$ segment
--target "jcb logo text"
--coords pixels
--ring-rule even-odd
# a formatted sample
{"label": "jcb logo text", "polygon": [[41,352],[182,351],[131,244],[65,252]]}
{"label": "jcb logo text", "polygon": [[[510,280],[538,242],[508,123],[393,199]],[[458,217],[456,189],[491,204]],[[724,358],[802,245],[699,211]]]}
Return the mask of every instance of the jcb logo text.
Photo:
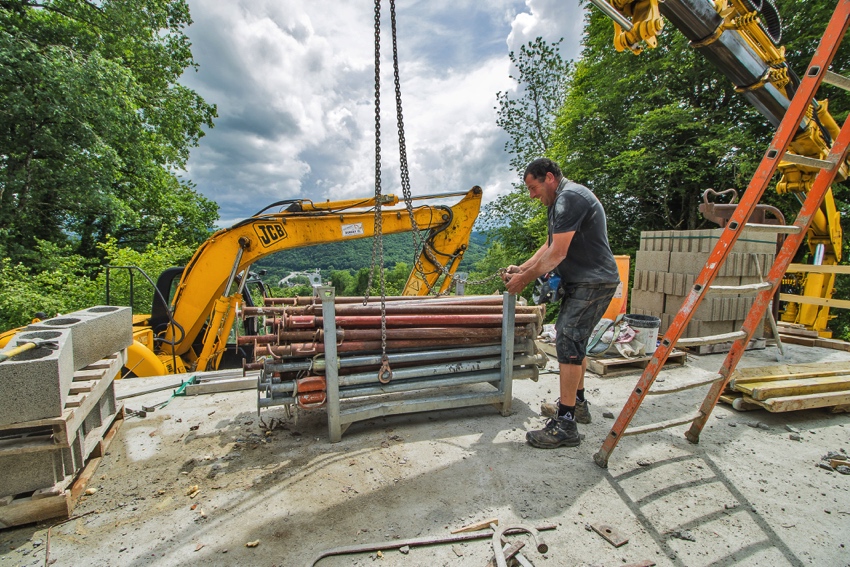
{"label": "jcb logo text", "polygon": [[276,224],[255,224],[254,227],[263,247],[268,247],[278,241],[287,237],[287,235],[282,224],[274,223]]}

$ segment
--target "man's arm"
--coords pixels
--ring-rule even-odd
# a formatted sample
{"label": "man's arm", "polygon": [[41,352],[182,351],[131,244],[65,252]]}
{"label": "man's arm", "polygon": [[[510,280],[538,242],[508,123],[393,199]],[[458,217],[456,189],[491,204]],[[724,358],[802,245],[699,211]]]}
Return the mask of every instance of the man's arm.
{"label": "man's arm", "polygon": [[[537,278],[555,269],[566,256],[575,232],[557,233],[553,235],[552,244],[548,246],[544,244],[530,259],[518,267],[514,266],[509,267],[508,272],[505,276],[507,292],[519,294],[526,286]],[[511,268],[518,268],[513,272]]]}

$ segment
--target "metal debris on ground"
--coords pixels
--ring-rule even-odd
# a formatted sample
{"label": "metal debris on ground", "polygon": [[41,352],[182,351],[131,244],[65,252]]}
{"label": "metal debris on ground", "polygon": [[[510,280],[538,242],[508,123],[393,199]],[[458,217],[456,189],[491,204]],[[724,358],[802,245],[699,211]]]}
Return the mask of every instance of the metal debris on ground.
{"label": "metal debris on ground", "polygon": [[628,539],[612,526],[606,524],[596,523],[594,524],[589,524],[593,531],[594,531],[600,535],[615,547],[619,547],[627,543]]}

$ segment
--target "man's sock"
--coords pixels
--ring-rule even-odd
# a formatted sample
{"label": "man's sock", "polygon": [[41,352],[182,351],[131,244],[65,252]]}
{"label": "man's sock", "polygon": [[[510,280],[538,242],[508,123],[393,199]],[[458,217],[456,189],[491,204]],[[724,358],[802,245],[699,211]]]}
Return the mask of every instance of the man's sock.
{"label": "man's sock", "polygon": [[585,390],[583,389],[579,389],[576,394],[576,398],[577,402],[585,402]]}
{"label": "man's sock", "polygon": [[558,416],[559,418],[567,416],[569,419],[573,419],[575,414],[575,406],[566,406],[559,403]]}

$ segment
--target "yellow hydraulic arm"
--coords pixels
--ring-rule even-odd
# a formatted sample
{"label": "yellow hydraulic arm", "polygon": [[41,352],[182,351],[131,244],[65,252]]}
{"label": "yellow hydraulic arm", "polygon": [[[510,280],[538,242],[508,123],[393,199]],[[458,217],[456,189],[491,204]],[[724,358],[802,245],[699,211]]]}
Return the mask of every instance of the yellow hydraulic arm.
{"label": "yellow hydraulic arm", "polygon": [[[638,55],[645,46],[651,48],[657,45],[656,35],[663,27],[662,14],[691,41],[691,46],[701,51],[774,126],[778,126],[789,105],[797,83],[785,60],[785,48],[780,45],[779,17],[771,3],[751,0],[610,0],[590,0],[614,21],[614,45],[619,52],[628,49]],[[828,100],[812,100],[805,118],[778,168],[781,174],[776,189],[779,194],[795,193],[802,203],[820,169],[811,160],[825,160],[840,129],[828,111]],[[837,264],[841,259],[843,236],[838,213],[831,188],[826,194],[807,234],[810,253],[824,265]],[[782,320],[804,324],[825,336],[830,336],[828,307],[814,304],[798,304],[791,302],[783,313]],[[800,278],[804,297],[824,299],[832,298],[835,273],[811,273]],[[850,169],[845,161],[835,178],[837,182],[845,180]]]}
{"label": "yellow hydraulic arm", "polygon": [[[375,236],[375,198],[316,203],[309,201],[294,201],[282,212],[255,215],[229,228],[218,231],[200,246],[184,270],[171,304],[173,322],[164,333],[160,358],[181,357],[198,371],[216,368],[235,317],[236,308],[242,299],[238,289],[234,289],[235,275],[246,272],[253,263],[271,254],[289,249]],[[422,251],[404,289],[404,295],[425,295],[436,285],[441,276],[446,275],[438,290],[447,289],[465,251],[480,208],[482,189],[474,186],[469,192],[417,197],[413,200],[442,199],[464,195],[460,201],[450,206],[425,204],[406,208],[397,206],[400,200],[393,195],[382,196],[379,220],[383,235],[412,231],[411,214],[418,229],[429,231]],[[209,319],[203,349],[199,354],[192,351],[192,345]]]}

